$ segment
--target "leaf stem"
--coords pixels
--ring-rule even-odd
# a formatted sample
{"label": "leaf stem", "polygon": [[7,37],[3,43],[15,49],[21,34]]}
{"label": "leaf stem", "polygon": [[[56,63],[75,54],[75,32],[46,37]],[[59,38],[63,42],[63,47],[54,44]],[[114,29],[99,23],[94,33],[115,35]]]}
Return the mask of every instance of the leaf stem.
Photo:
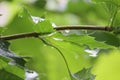
{"label": "leaf stem", "polygon": [[117,6],[113,13],[114,14],[111,14],[110,20],[108,26],[111,27],[113,26],[114,22],[115,19],[118,12],[119,6]]}
{"label": "leaf stem", "polygon": [[[60,26],[53,28],[57,31],[66,30],[95,30],[108,31],[109,32],[114,30],[110,27],[104,26],[97,26],[83,25],[67,25],[65,26]],[[30,37],[37,37],[41,35],[50,34],[48,33],[40,33],[32,32],[28,32],[30,33],[25,33],[15,34],[6,36],[2,36],[1,35],[0,40],[11,40],[23,38]]]}
{"label": "leaf stem", "polygon": [[58,48],[49,41],[45,41],[47,40],[39,37],[37,37],[41,40],[42,40],[43,43],[49,46],[54,48],[59,52],[63,59],[66,65],[69,75],[71,79],[72,80],[73,80],[70,69],[69,68],[67,61],[65,57],[59,48]]}

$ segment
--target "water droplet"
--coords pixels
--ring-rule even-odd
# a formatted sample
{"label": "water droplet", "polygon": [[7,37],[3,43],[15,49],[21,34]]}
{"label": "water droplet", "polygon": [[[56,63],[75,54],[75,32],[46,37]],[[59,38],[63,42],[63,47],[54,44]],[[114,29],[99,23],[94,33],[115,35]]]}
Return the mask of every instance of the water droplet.
{"label": "water droplet", "polygon": [[55,40],[59,41],[63,41],[63,39],[57,38],[52,38]]}
{"label": "water droplet", "polygon": [[28,70],[27,70],[25,74],[26,77],[25,80],[34,80],[38,77],[38,73],[34,71]]}
{"label": "water droplet", "polygon": [[100,50],[101,49],[97,48],[92,50],[88,49],[85,49],[85,52],[87,52],[91,54],[88,56],[97,57],[97,53],[98,54]]}
{"label": "water droplet", "polygon": [[52,25],[54,28],[57,27],[55,23],[52,23]]}
{"label": "water droplet", "polygon": [[66,33],[69,33],[71,31],[69,30],[65,30]]}
{"label": "water droplet", "polygon": [[45,20],[45,19],[39,17],[31,16],[31,17],[33,21],[33,22],[37,24],[37,23]]}

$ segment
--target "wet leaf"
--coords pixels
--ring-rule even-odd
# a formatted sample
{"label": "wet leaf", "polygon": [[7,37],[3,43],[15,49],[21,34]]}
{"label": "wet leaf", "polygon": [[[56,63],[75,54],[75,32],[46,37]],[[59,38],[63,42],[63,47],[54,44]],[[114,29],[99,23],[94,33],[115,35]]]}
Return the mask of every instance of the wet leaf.
{"label": "wet leaf", "polygon": [[[10,60],[4,57],[0,56],[0,79],[5,80],[12,79],[10,80],[19,79],[24,80],[25,76],[24,73],[25,73],[23,69],[19,68],[19,67],[8,64],[8,63]],[[17,74],[16,72],[17,70]]]}
{"label": "wet leaf", "polygon": [[34,28],[35,32],[40,33],[49,33],[54,32],[54,30],[52,24],[49,20],[42,20],[44,21],[39,21],[35,26]]}
{"label": "wet leaf", "polygon": [[92,36],[96,39],[95,40],[104,42],[105,43],[109,45],[116,46],[114,47],[119,47],[120,46],[120,42],[119,38],[115,35],[111,33],[103,32],[95,32],[95,33],[90,36]]}
{"label": "wet leaf", "polygon": [[80,71],[74,74],[74,76],[76,79],[77,80],[95,80],[95,74],[94,76],[91,72],[91,68],[86,69],[85,67],[84,69],[83,69]]}
{"label": "wet leaf", "polygon": [[3,80],[25,80],[16,75],[11,73],[12,72],[9,72],[4,69],[0,70],[0,79]]}
{"label": "wet leaf", "polygon": [[6,41],[0,40],[0,56],[12,59],[14,62],[14,63],[23,67],[24,66],[26,62],[23,58],[19,56],[14,54],[14,53],[9,50],[9,47],[10,43]]}
{"label": "wet leaf", "polygon": [[[113,47],[107,44],[103,41],[96,41],[95,38],[87,35],[75,35],[77,34],[65,35],[67,36],[60,34],[62,33],[58,33],[54,35],[53,34],[52,38],[57,41],[62,41],[60,42],[64,41],[62,42],[68,42],[80,45],[81,46],[88,46],[93,49],[96,48],[111,48]],[[97,37],[99,37],[98,35]],[[108,34],[109,34],[109,33],[108,32]],[[109,36],[108,35],[108,37],[109,37]]]}

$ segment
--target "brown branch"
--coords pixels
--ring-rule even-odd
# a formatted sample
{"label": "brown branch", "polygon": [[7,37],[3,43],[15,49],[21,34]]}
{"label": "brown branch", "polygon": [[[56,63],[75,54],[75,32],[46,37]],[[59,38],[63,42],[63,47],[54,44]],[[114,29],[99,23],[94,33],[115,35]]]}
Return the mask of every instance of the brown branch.
{"label": "brown branch", "polygon": [[30,32],[32,33],[25,33],[17,34],[6,36],[2,36],[1,35],[0,40],[12,40],[21,38],[32,37],[38,37],[39,34],[34,32]]}
{"label": "brown branch", "polygon": [[[101,26],[91,26],[85,25],[87,26],[83,25],[85,26],[76,25],[70,26],[66,25],[68,26],[60,26],[53,28],[57,31],[64,30],[83,30],[81,29],[86,30],[98,30],[107,31],[111,31],[113,30],[109,27]],[[41,35],[44,35],[39,33],[33,32],[29,33],[25,33],[17,34],[6,36],[2,36],[1,35],[0,40],[11,40],[23,38],[30,37],[37,37]]]}
{"label": "brown branch", "polygon": [[109,27],[105,26],[99,26],[85,25],[72,25],[74,26],[70,25],[65,25],[67,26],[59,26],[54,29],[59,30],[82,30],[80,29],[87,30],[100,30],[107,31],[111,31],[113,30]]}

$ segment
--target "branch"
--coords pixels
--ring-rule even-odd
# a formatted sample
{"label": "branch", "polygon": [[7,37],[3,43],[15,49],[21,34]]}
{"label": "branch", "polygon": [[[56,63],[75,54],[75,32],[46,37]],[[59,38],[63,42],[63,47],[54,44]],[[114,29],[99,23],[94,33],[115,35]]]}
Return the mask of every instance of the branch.
{"label": "branch", "polygon": [[[109,32],[112,31],[112,28],[103,26],[93,26],[85,25],[87,26],[83,25],[84,26],[80,25],[76,25],[70,26],[72,25],[68,26],[69,25],[65,26],[60,26],[53,28],[57,31],[66,30],[96,30],[109,31]],[[39,33],[33,32],[29,33],[25,33],[17,34],[6,36],[2,36],[1,35],[0,40],[11,40],[23,38],[30,37],[37,37],[41,35],[44,35]]]}
{"label": "branch", "polygon": [[2,36],[1,35],[0,40],[11,40],[23,38],[30,37],[38,37],[40,35],[38,33],[32,32],[30,33],[25,33],[17,34],[6,36]]}
{"label": "branch", "polygon": [[80,29],[87,30],[100,30],[107,31],[111,31],[113,30],[109,27],[105,26],[99,26],[85,25],[68,25],[64,26],[59,26],[53,29],[56,29],[57,31],[62,30],[82,30]]}

